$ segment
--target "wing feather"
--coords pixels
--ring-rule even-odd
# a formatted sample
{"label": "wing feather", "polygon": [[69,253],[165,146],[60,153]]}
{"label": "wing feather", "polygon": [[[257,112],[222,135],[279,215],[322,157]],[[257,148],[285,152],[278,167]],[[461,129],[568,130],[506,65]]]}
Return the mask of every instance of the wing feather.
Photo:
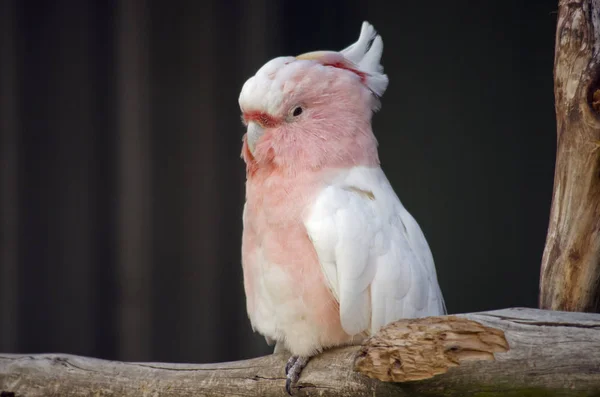
{"label": "wing feather", "polygon": [[443,299],[438,284],[433,258],[422,231],[412,216],[406,211],[380,168],[356,167],[342,173],[318,195],[305,221],[307,232],[313,243],[330,289],[340,305],[340,318],[344,330],[352,335],[365,331],[375,332],[382,326],[397,319],[444,314]]}

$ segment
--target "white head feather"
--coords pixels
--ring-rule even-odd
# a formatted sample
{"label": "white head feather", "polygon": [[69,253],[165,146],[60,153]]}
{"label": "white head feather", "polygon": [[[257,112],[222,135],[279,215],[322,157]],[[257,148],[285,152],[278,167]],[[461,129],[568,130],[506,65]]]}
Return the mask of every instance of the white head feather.
{"label": "white head feather", "polygon": [[345,58],[357,65],[359,70],[368,74],[367,81],[368,88],[380,97],[384,94],[389,81],[387,76],[383,72],[383,67],[380,62],[383,51],[383,42],[381,37],[370,23],[364,21],[362,25],[360,34],[357,42],[342,50],[340,52]]}
{"label": "white head feather", "polygon": [[[363,82],[377,98],[383,95],[388,85],[388,77],[383,72],[383,67],[380,63],[383,50],[383,42],[381,36],[377,35],[373,26],[365,21],[362,25],[358,41],[346,48],[338,52],[334,51],[319,51],[303,54],[296,57],[279,57],[271,60],[258,70],[256,74],[245,83],[240,94],[239,101],[242,108],[257,108],[269,112],[274,112],[282,102],[285,84],[296,71],[306,66],[308,62],[318,62],[324,64],[342,64],[345,68],[364,74]],[[375,110],[379,107],[379,102],[376,98],[373,105]]]}

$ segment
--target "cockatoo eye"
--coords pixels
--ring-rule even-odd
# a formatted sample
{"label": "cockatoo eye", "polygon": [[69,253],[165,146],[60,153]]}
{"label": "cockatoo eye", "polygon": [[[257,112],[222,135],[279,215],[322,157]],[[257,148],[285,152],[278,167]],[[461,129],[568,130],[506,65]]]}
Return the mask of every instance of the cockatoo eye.
{"label": "cockatoo eye", "polygon": [[293,109],[292,114],[295,118],[303,113],[303,108],[300,106],[298,106]]}

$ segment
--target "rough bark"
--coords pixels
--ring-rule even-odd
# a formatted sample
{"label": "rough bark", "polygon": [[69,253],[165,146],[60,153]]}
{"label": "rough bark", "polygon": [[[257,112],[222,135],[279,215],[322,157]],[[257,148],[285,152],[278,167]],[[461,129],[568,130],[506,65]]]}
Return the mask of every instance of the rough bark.
{"label": "rough bark", "polygon": [[542,261],[540,285],[540,307],[544,309],[575,311],[600,312],[600,122],[600,0],[560,0],[559,6],[554,65],[555,101],[557,124],[557,152],[553,196],[548,234]]}
{"label": "rough bark", "polygon": [[[314,358],[305,369],[300,380],[297,395],[349,396],[459,396],[534,395],[588,396],[600,394],[600,314],[553,312],[531,309],[507,309],[498,311],[402,321],[389,326],[362,346],[334,349]],[[125,363],[66,355],[20,355],[0,354],[0,390],[6,396],[81,396],[85,395],[154,396],[285,396],[283,369],[288,356],[279,354],[235,362],[214,364]],[[405,380],[401,383],[383,382],[355,372],[354,368],[375,377]],[[492,353],[507,350],[506,341],[510,349],[505,353]]]}
{"label": "rough bark", "polygon": [[355,369],[370,377],[384,381],[402,382],[427,379],[439,374],[446,373],[449,368],[457,366],[466,361],[494,361],[494,353],[509,351],[509,347],[503,332],[497,329],[486,327],[477,322],[464,318],[449,316],[402,321],[384,329],[364,343],[355,360]]}

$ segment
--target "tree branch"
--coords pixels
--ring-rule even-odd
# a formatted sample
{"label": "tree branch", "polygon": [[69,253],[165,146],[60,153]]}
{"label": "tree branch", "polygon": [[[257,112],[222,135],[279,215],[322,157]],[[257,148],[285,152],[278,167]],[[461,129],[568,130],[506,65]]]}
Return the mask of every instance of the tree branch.
{"label": "tree branch", "polygon": [[[498,311],[400,321],[385,327],[377,336],[366,341],[363,345],[330,350],[312,359],[304,371],[299,383],[298,395],[346,396],[446,396],[493,395],[517,395],[538,391],[544,395],[590,395],[600,392],[600,314],[553,312],[534,309],[507,309]],[[103,395],[136,396],[285,396],[283,369],[288,356],[281,354],[234,362],[214,364],[127,363],[58,354],[28,355],[0,354],[0,392],[29,397],[56,395],[64,396]],[[372,377],[406,380],[401,383],[383,382],[354,371],[354,367]]]}
{"label": "tree branch", "polygon": [[540,307],[546,309],[576,311],[600,312],[600,116],[600,0],[560,0],[559,7],[556,41],[554,73],[555,101],[557,124],[557,153],[552,204],[548,233],[542,262],[540,285]]}

